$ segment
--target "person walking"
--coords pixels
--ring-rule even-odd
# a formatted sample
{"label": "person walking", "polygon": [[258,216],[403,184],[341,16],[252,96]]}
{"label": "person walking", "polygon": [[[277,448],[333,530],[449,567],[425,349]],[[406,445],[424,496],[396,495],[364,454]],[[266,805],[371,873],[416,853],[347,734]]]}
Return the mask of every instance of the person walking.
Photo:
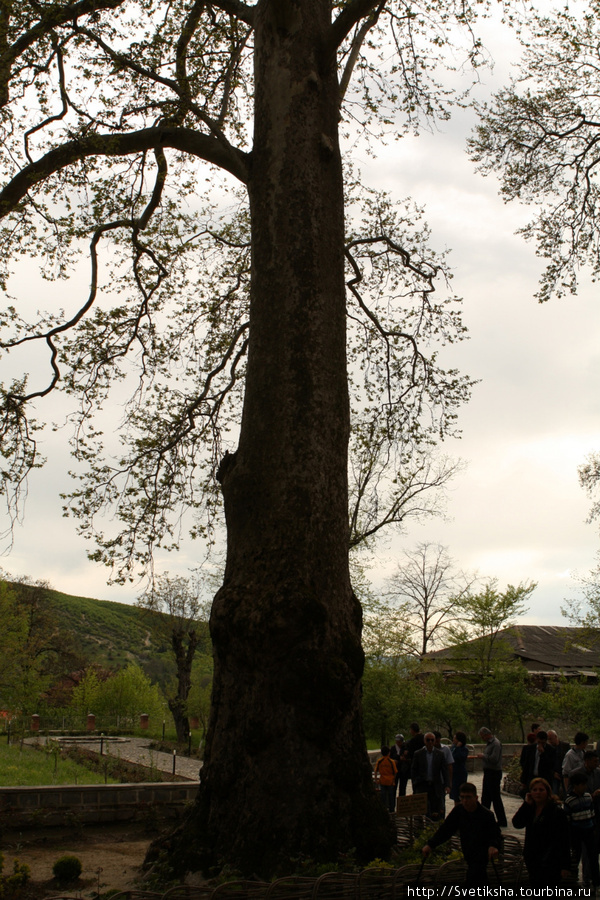
{"label": "person walking", "polygon": [[588,776],[586,772],[580,770],[572,773],[569,780],[569,790],[564,803],[564,810],[568,818],[571,844],[572,870],[577,875],[580,859],[584,853],[586,860],[584,867],[584,881],[589,878],[595,890],[600,886],[600,871],[595,833],[595,815],[594,800],[588,789]]}
{"label": "person walking", "polygon": [[575,734],[574,739],[575,747],[569,750],[564,757],[562,768],[563,783],[565,791],[568,793],[570,776],[578,769],[582,768],[584,764],[584,755],[590,737],[584,732],[580,731]]}
{"label": "person walking", "polygon": [[552,787],[553,793],[563,800],[566,794],[564,787],[562,773],[562,767],[565,756],[570,749],[570,744],[566,741],[560,740],[556,731],[551,729],[547,731],[548,739],[548,744],[554,748],[556,753],[556,768],[552,782]]}
{"label": "person walking", "polygon": [[490,729],[483,726],[478,732],[485,744],[483,752],[480,756],[483,761],[483,778],[481,804],[488,809],[493,808],[500,828],[507,826],[507,820],[501,795],[502,763],[502,745],[498,738],[494,736]]}
{"label": "person walking", "polygon": [[452,809],[445,820],[421,851],[425,859],[439,846],[458,832],[460,839],[462,852],[467,865],[465,887],[476,887],[488,885],[487,868],[488,861],[496,857],[502,844],[502,837],[499,826],[490,810],[485,808],[478,801],[476,785],[467,782],[460,785],[459,804]]}
{"label": "person walking", "polygon": [[531,781],[534,777],[542,777],[552,785],[556,769],[556,750],[548,741],[548,734],[544,731],[538,728],[535,744],[526,746],[521,756],[521,796],[524,797]]}
{"label": "person walking", "polygon": [[400,732],[395,737],[395,742],[390,751],[390,758],[395,761],[397,768],[397,775],[396,780],[397,792],[399,796],[405,796],[407,783],[410,773],[410,763],[404,737]]}

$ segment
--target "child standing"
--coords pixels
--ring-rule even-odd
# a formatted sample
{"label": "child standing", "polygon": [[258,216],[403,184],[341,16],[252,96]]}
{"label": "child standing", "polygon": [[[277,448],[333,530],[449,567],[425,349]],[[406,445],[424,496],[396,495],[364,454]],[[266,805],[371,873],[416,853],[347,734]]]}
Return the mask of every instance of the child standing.
{"label": "child standing", "polygon": [[573,870],[577,874],[582,851],[587,855],[592,883],[595,889],[600,886],[600,874],[594,827],[595,821],[594,801],[591,795],[587,790],[587,775],[583,772],[574,772],[569,780],[569,790],[564,803],[564,809],[567,815],[570,827],[571,855]]}
{"label": "child standing", "polygon": [[377,760],[374,771],[375,779],[379,786],[381,799],[388,811],[393,813],[395,809],[396,781],[397,769],[395,761],[390,758],[390,748],[384,745],[381,749],[381,755]]}

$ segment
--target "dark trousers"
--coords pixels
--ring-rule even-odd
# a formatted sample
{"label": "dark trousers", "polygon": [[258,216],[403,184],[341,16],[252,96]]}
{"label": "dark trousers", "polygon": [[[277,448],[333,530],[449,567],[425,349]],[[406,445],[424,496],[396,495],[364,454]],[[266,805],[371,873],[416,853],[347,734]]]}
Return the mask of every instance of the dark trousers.
{"label": "dark trousers", "polygon": [[395,783],[391,785],[380,785],[380,796],[383,804],[389,812],[395,812],[395,800],[396,788]]}
{"label": "dark trousers", "polygon": [[[600,886],[600,873],[598,857],[598,851],[595,832],[594,828],[579,828],[573,825],[571,828],[571,853],[572,867],[576,877],[583,850],[584,854],[584,869],[589,870],[589,877],[594,887]],[[584,871],[584,879],[588,873]]]}
{"label": "dark trousers", "polygon": [[397,777],[396,782],[397,787],[399,796],[406,796],[406,789],[409,777],[409,774],[400,772]]}
{"label": "dark trousers", "polygon": [[484,770],[481,802],[484,807],[491,809],[493,804],[493,808],[499,827],[506,827],[507,820],[501,796],[501,784],[502,772],[493,770]]}
{"label": "dark trousers", "polygon": [[440,792],[438,787],[435,782],[426,782],[428,781],[416,782],[413,781],[413,793],[423,793],[427,794],[427,817],[434,819],[440,819]]}
{"label": "dark trousers", "polygon": [[465,887],[474,887],[485,886],[489,884],[489,881],[487,871],[487,864],[485,861],[481,862],[474,862],[472,861],[467,863],[467,869],[465,883]]}

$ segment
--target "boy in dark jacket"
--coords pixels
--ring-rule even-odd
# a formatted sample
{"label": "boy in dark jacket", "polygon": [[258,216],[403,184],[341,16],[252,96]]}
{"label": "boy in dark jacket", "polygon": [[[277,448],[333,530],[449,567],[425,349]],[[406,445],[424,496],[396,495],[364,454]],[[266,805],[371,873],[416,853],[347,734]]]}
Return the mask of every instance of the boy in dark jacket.
{"label": "boy in dark jacket", "polygon": [[569,822],[571,849],[572,869],[577,873],[583,850],[587,856],[590,877],[594,888],[600,887],[600,873],[595,835],[595,816],[594,801],[587,789],[587,774],[582,771],[576,771],[570,776],[568,793],[564,803],[564,809]]}

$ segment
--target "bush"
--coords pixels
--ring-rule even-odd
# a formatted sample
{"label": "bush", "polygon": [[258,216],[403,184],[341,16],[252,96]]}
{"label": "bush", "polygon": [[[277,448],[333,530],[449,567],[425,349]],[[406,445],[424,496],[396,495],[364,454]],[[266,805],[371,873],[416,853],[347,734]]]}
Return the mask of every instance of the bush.
{"label": "bush", "polygon": [[53,874],[57,881],[64,883],[72,882],[79,878],[82,870],[82,863],[76,856],[66,855],[56,860],[53,866]]}
{"label": "bush", "polygon": [[4,865],[4,856],[0,851],[0,897],[4,900],[19,900],[30,875],[30,871],[28,866],[20,863],[18,859],[13,859],[13,873],[10,875],[3,875]]}

